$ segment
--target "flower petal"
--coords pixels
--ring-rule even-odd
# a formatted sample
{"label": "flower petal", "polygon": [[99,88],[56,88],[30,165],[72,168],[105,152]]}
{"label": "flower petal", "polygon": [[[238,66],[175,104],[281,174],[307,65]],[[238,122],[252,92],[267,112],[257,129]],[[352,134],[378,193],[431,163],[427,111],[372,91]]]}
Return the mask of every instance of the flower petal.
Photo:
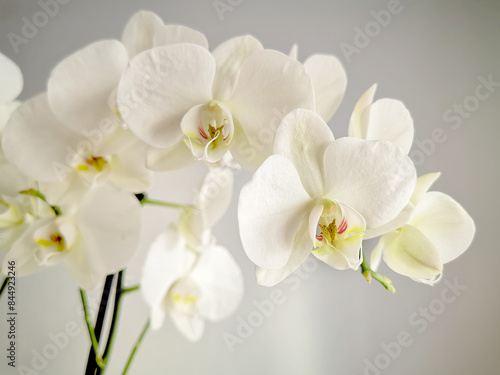
{"label": "flower petal", "polygon": [[265,148],[264,143],[258,142],[251,143],[241,126],[236,120],[235,123],[235,128],[233,145],[230,150],[231,153],[236,162],[243,168],[254,173],[264,161],[266,157],[261,151]]}
{"label": "flower petal", "polygon": [[148,11],[139,11],[130,18],[122,34],[122,41],[128,53],[130,60],[139,53],[153,48],[155,35],[158,29],[164,26],[164,22],[159,16],[152,12]]}
{"label": "flower petal", "polygon": [[8,160],[24,174],[41,182],[55,181],[61,178],[71,166],[72,158],[78,149],[77,145],[84,139],[81,135],[63,126],[55,117],[51,111],[45,94],[41,94],[25,103],[13,113],[11,118],[4,131],[2,139],[3,149]]}
{"label": "flower petal", "polygon": [[138,248],[141,230],[142,214],[141,205],[134,195],[118,189],[110,185],[103,185],[91,190],[85,197],[75,215],[75,223],[85,242],[85,249],[89,262],[89,266],[95,273],[104,275],[118,271],[126,267]]}
{"label": "flower petal", "polygon": [[141,292],[149,307],[153,310],[160,306],[168,291],[175,281],[183,276],[189,268],[194,263],[194,258],[191,253],[185,250],[185,241],[178,234],[176,226],[170,226],[155,239],[150,248],[143,267],[141,283]]}
{"label": "flower petal", "polygon": [[364,139],[366,139],[368,122],[369,121],[370,109],[377,86],[378,85],[374,84],[362,95],[356,104],[353,111],[350,119],[349,128],[349,136]]}
{"label": "flower petal", "polygon": [[261,51],[253,54],[245,60],[241,68],[240,76],[232,98],[228,104],[234,117],[238,120],[252,144],[260,143],[259,152],[265,157],[271,155],[275,132],[279,124],[285,115],[294,109],[299,108],[314,110],[314,92],[311,81],[302,64],[277,51]]}
{"label": "flower petal", "polygon": [[291,160],[298,172],[305,190],[313,197],[321,197],[325,192],[324,169],[324,157],[325,151],[329,144],[334,141],[334,137],[331,131],[321,117],[313,111],[302,109],[296,109],[285,116],[280,125],[276,133],[273,149],[273,153],[282,154]]}
{"label": "flower petal", "polygon": [[83,239],[79,238],[73,245],[71,250],[64,259],[64,265],[68,273],[72,279],[80,288],[88,290],[94,290],[102,284],[105,278],[106,274],[96,274],[91,268],[85,249],[85,245]]}
{"label": "flower petal", "polygon": [[422,198],[427,192],[434,183],[441,175],[440,171],[435,173],[429,173],[421,176],[417,178],[416,186],[411,198],[411,201],[414,206],[417,206]]}
{"label": "flower petal", "polygon": [[136,135],[150,145],[161,148],[166,148],[174,145],[183,137],[180,126],[182,118],[189,109],[196,105],[207,103],[212,99],[211,94],[212,84],[215,72],[215,61],[208,51],[198,46],[191,44],[176,44],[156,48],[137,55],[130,63],[118,87],[118,103],[119,111],[125,121]]}
{"label": "flower petal", "polygon": [[166,149],[154,148],[150,148],[147,153],[147,167],[154,171],[168,171],[183,168],[191,165],[197,162],[189,148],[185,143],[183,138],[174,145]]}
{"label": "flower petal", "polygon": [[213,94],[215,99],[224,100],[231,98],[239,78],[242,65],[248,57],[257,52],[263,50],[261,43],[256,39],[250,35],[246,35],[233,38],[219,45],[212,53],[215,59],[217,68],[213,88]]}
{"label": "flower petal", "polygon": [[366,139],[377,140],[385,140],[391,142],[400,146],[405,153],[408,153],[412,145],[414,132],[413,120],[409,112],[401,101],[386,98],[375,101],[370,107],[369,121],[366,131]]}
{"label": "flower petal", "polygon": [[281,155],[273,155],[266,160],[253,176],[252,180],[241,190],[239,201],[238,214],[239,228],[243,246],[247,255],[257,266],[268,269],[279,269],[286,265],[292,251],[296,234],[304,217],[312,208],[311,199],[302,186],[298,173],[290,160]]}
{"label": "flower petal", "polygon": [[0,53],[0,106],[7,104],[17,98],[21,92],[23,87],[23,76],[21,71],[17,64],[10,59],[6,56]]}
{"label": "flower petal", "polygon": [[181,43],[189,43],[197,45],[208,50],[208,42],[205,36],[200,32],[185,26],[179,25],[162,25],[156,32],[154,39],[154,46],[163,46]]}
{"label": "flower petal", "polygon": [[174,309],[170,309],[169,312],[171,318],[174,324],[181,333],[189,340],[195,342],[199,340],[204,332],[205,320],[200,314],[188,314],[178,310]]}
{"label": "flower petal", "polygon": [[450,262],[467,250],[471,243],[475,233],[475,224],[470,216],[459,203],[447,195],[440,192],[429,192],[424,194],[415,211],[410,223],[419,229],[422,233],[428,237],[439,251],[443,264]]}
{"label": "flower petal", "polygon": [[270,287],[279,283],[296,270],[307,258],[310,254],[314,243],[310,237],[309,228],[310,221],[308,217],[304,217],[296,234],[290,256],[286,264],[281,269],[266,269],[255,266],[255,275],[257,284]]}
{"label": "flower petal", "polygon": [[202,182],[200,189],[195,199],[195,207],[203,211],[206,219],[206,223],[209,228],[212,228],[223,216],[226,212],[232,200],[233,195],[234,175],[230,169],[217,168],[219,169],[211,169]]}
{"label": "flower petal", "polygon": [[47,92],[51,108],[55,114],[64,125],[78,132],[84,133],[98,128],[101,122],[105,119],[116,117],[109,105],[110,99],[116,88],[128,62],[127,52],[123,44],[115,40],[104,40],[92,44],[68,57],[56,66],[49,79]]}
{"label": "flower petal", "polygon": [[200,300],[197,302],[199,311],[201,314],[211,320],[218,320],[224,318],[233,313],[240,304],[243,294],[243,277],[240,268],[231,255],[228,250],[220,246],[213,246],[202,252],[193,271],[191,272],[190,277],[197,282],[201,292]]}
{"label": "flower petal", "polygon": [[412,278],[423,279],[427,279],[432,278],[442,272],[442,263],[439,252],[432,242],[420,231],[412,225],[406,225],[399,230],[385,235],[380,239],[383,250],[383,258],[387,265],[394,271],[398,273]]}
{"label": "flower petal", "polygon": [[342,138],[331,143],[325,154],[325,169],[327,189],[327,198],[349,205],[361,214],[366,220],[367,228],[374,228],[384,225],[396,217],[407,204],[415,186],[416,180],[416,171],[412,162],[399,147],[384,141],[370,141],[353,138]]}
{"label": "flower petal", "polygon": [[401,212],[392,220],[385,224],[379,227],[366,230],[363,238],[366,240],[380,236],[390,232],[399,228],[403,226],[409,222],[412,215],[415,209],[414,205],[410,202],[408,202]]}
{"label": "flower petal", "polygon": [[110,181],[116,186],[127,191],[138,193],[146,191],[151,186],[153,177],[153,172],[146,167],[146,153],[149,146],[141,141],[139,141],[122,151],[112,157],[112,172],[110,176]]}
{"label": "flower petal", "polygon": [[314,88],[316,107],[316,112],[323,118],[325,122],[329,121],[340,105],[346,91],[347,81],[346,73],[340,61],[336,57],[329,55],[324,55],[316,54],[311,56],[304,62],[304,66],[308,75],[310,76]]}
{"label": "flower petal", "polygon": [[38,246],[35,241],[35,232],[41,228],[53,222],[55,218],[44,218],[33,223],[13,245],[3,260],[2,270],[5,276],[8,270],[8,261],[12,260],[16,260],[16,276],[21,277],[27,276],[50,266],[52,264],[46,263],[42,264],[35,258],[35,253]]}

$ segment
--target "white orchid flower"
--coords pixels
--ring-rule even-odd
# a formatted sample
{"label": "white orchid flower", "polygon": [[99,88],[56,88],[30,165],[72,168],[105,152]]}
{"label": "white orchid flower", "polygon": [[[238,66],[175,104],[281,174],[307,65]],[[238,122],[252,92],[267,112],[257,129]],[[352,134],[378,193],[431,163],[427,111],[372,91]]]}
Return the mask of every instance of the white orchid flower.
{"label": "white orchid flower", "polygon": [[195,202],[195,209],[181,216],[179,226],[172,225],[154,241],[147,256],[143,271],[141,290],[151,310],[152,329],[160,329],[167,314],[170,316],[176,326],[189,340],[197,341],[203,333],[205,320],[219,320],[231,314],[239,305],[243,294],[243,282],[241,270],[225,247],[216,245],[210,231],[211,226],[220,219],[230,203],[232,187],[232,173],[228,170],[213,170],[205,179]]}
{"label": "white orchid flower", "polygon": [[374,140],[383,140],[391,142],[398,145],[402,150],[408,154],[413,141],[414,131],[413,120],[409,112],[402,102],[394,99],[384,98],[373,102],[373,98],[377,87],[375,83],[360,97],[352,113],[349,125],[349,136],[363,139]]}
{"label": "white orchid flower", "polygon": [[121,42],[117,40],[104,40],[96,42],[76,52],[59,63],[52,72],[48,84],[47,92],[50,105],[56,117],[64,124],[73,130],[90,136],[96,132],[103,121],[115,121],[121,124],[121,117],[117,110],[116,99],[116,91],[120,80],[131,58],[143,51],[156,46],[180,43],[200,43],[203,47],[208,48],[205,37],[197,31],[181,26],[166,26],[160,18],[153,13],[143,11],[135,14],[129,21],[125,28]]}
{"label": "white orchid flower", "polygon": [[440,192],[427,192],[430,187],[440,175],[440,173],[429,173],[418,178],[416,187],[410,201],[413,208],[405,225],[382,236],[378,244],[371,254],[371,268],[377,268],[383,256],[384,261],[393,271],[424,283],[433,284],[438,281],[442,273],[443,265],[455,259],[467,250],[471,243],[475,233],[475,224],[470,216],[459,203],[447,195]]}
{"label": "white orchid flower", "polygon": [[60,215],[53,213],[36,219],[13,245],[5,257],[2,270],[7,270],[8,261],[16,260],[16,275],[20,277],[26,276],[51,266],[62,263],[73,280],[80,288],[93,289],[100,286],[106,275],[125,268],[138,247],[141,228],[141,206],[135,196],[108,185],[103,185],[90,191],[85,197],[71,205],[62,205]]}
{"label": "white orchid flower", "polygon": [[296,108],[314,109],[314,94],[310,78],[301,64],[281,53],[264,49],[258,40],[250,36],[242,36],[224,42],[210,54],[205,48],[191,44],[179,44],[154,48],[138,55],[132,60],[120,83],[118,90],[119,111],[127,124],[137,136],[157,149],[148,156],[148,165],[155,170],[164,170],[181,167],[198,160],[203,160],[211,163],[219,161],[229,149],[237,162],[247,169],[256,169],[265,158],[271,154],[275,130],[285,114]]}
{"label": "white orchid flower", "polygon": [[380,226],[393,219],[407,203],[415,186],[416,172],[412,162],[398,147],[383,141],[371,141],[349,138],[335,140],[329,128],[319,115],[307,110],[298,109],[285,116],[277,132],[274,145],[275,155],[268,158],[257,171],[250,182],[241,190],[238,212],[241,239],[247,256],[257,265],[256,276],[258,284],[270,286],[279,282],[296,269],[311,252],[318,258],[336,269],[356,269],[361,263],[360,250],[364,230]]}
{"label": "white orchid flower", "polygon": [[50,108],[45,93],[23,103],[12,116],[4,131],[2,142],[6,157],[13,165],[27,176],[43,184],[52,185],[41,190],[47,190],[47,199],[60,203],[64,199],[71,201],[90,188],[95,183],[102,184],[108,180],[122,189],[133,192],[142,192],[151,184],[151,172],[145,167],[145,158],[146,146],[130,139],[133,135],[125,129],[117,128],[109,135],[91,141],[82,134],[74,131],[64,125],[55,117]]}
{"label": "white orchid flower", "polygon": [[[32,196],[28,194],[17,194],[16,196],[0,195],[0,251],[8,251],[12,246],[29,228],[35,221],[54,216],[54,212],[49,204],[37,197]],[[29,189],[23,191],[27,193]]]}

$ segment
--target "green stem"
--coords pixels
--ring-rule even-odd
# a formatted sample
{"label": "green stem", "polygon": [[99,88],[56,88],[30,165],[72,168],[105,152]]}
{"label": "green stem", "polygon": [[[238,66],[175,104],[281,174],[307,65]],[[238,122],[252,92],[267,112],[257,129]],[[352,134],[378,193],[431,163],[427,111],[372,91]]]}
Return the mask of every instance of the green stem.
{"label": "green stem", "polygon": [[[112,346],[114,337],[116,330],[120,308],[121,299],[124,293],[123,294],[122,281],[124,272],[123,270],[118,272],[114,301],[114,305],[112,319],[108,336],[107,341],[103,355],[103,359],[105,364],[107,363]],[[101,374],[104,374],[105,370],[104,367]],[[98,375],[100,374],[98,370]]]}
{"label": "green stem", "polygon": [[122,291],[123,296],[124,294],[132,292],[140,289],[140,285],[137,285],[132,287],[126,288],[125,287]]}
{"label": "green stem", "polygon": [[393,285],[391,280],[385,276],[379,274],[370,268],[368,262],[364,253],[363,254],[363,261],[361,265],[361,272],[363,276],[364,276],[368,283],[370,283],[372,279],[376,280],[384,286],[384,288],[394,294],[396,290]]}
{"label": "green stem", "polygon": [[145,204],[156,205],[166,207],[179,209],[183,209],[192,208],[192,206],[190,205],[185,205],[167,202],[155,200],[143,199],[141,202],[141,204]]}
{"label": "green stem", "polygon": [[131,364],[135,354],[139,347],[150,326],[150,322],[149,319],[145,326],[132,351],[130,355],[127,363],[122,375],[126,375],[127,372]]}
{"label": "green stem", "polygon": [[98,343],[96,338],[94,329],[92,326],[91,318],[88,310],[88,306],[86,294],[84,290],[80,288],[80,293],[85,319],[87,326],[89,335],[94,351],[96,354],[96,362],[100,368],[104,368],[105,365],[102,359],[99,355],[98,348]]}
{"label": "green stem", "polygon": [[2,284],[0,288],[0,299],[3,293],[6,288],[7,284],[8,286],[9,277],[5,277],[5,279],[4,279]]}

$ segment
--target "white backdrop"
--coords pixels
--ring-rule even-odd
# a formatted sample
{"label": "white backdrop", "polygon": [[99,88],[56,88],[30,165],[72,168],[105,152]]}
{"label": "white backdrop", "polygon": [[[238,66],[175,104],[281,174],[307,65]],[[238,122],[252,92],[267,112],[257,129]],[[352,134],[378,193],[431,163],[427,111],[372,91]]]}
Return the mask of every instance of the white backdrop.
{"label": "white backdrop", "polygon": [[[328,0],[288,1],[242,0],[141,0],[67,0],[47,22],[15,49],[9,41],[8,33],[22,34],[23,16],[30,20],[43,8],[34,0],[0,0],[0,50],[19,64],[25,76],[24,100],[44,90],[51,69],[65,56],[98,39],[119,38],[127,19],[140,8],[155,11],[168,23],[187,25],[205,33],[212,47],[233,36],[251,33],[267,47],[287,52],[297,42],[301,61],[313,53],[337,54],[345,66],[349,82],[344,102],[330,124],[336,137],[345,136],[350,112],[359,96],[373,83],[378,83],[377,98],[388,97],[403,100],[415,120],[415,136],[421,146],[414,146],[412,154],[420,174],[442,170],[443,175],[433,187],[456,198],[476,221],[477,235],[469,251],[445,268],[444,281],[432,287],[413,282],[383,267],[382,271],[394,281],[398,292],[393,296],[377,284],[368,285],[359,272],[336,271],[313,260],[300,275],[273,288],[258,287],[253,280],[253,265],[245,256],[239,238],[236,218],[237,194],[226,217],[214,229],[220,243],[229,248],[244,271],[246,290],[244,302],[233,316],[221,322],[208,325],[200,343],[188,343],[168,320],[162,329],[149,335],[138,353],[130,374],[244,374],[371,374],[494,374],[500,367],[500,307],[498,289],[500,255],[497,238],[499,137],[500,91],[491,86],[491,95],[471,108],[480,77],[500,80],[500,1],[420,1],[402,0],[389,21],[376,21],[375,14],[396,4],[392,1]],[[18,281],[18,365],[32,367],[32,361],[51,341],[51,336],[64,331],[67,324],[77,324],[77,334],[37,374],[83,374],[89,343],[81,312],[78,290],[59,267]],[[148,313],[139,293],[125,297],[109,374],[119,374]],[[202,166],[158,175],[149,196],[182,202],[189,202],[206,169]],[[156,207],[147,207],[142,247],[127,275],[127,283],[136,283],[148,244],[177,213]],[[274,290],[281,290],[285,299],[269,316],[259,320],[258,305],[269,299]],[[7,352],[6,296],[0,302],[0,353]],[[223,334],[237,335],[249,318],[254,326],[237,345],[227,346]],[[470,107],[453,120],[445,117],[466,100]],[[3,353],[0,357],[0,374],[23,374],[7,367]],[[236,191],[250,178],[244,171],[237,176]],[[441,143],[430,140],[438,127],[446,140]],[[368,27],[371,36],[362,41],[357,35]],[[391,343],[398,340],[406,345],[399,350]],[[344,54],[348,45],[356,48],[356,52]],[[369,369],[375,362],[384,370]],[[225,3],[225,14],[215,9]],[[464,287],[450,288],[449,283],[458,283]],[[392,350],[393,357],[380,355]]]}

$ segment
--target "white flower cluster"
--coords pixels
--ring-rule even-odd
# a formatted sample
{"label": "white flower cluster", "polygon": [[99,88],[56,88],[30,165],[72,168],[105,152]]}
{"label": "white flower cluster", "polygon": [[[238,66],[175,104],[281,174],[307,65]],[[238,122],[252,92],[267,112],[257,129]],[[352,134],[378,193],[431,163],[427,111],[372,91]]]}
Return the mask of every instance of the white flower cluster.
{"label": "white flower cluster", "polygon": [[[151,310],[152,328],[160,327],[167,313],[188,338],[195,341],[202,335],[205,318],[216,320],[230,315],[239,305],[243,291],[242,273],[227,249],[217,244],[209,229],[223,216],[232,198],[234,164],[255,173],[251,181],[242,189],[239,199],[238,216],[241,238],[246,255],[256,264],[255,276],[259,285],[275,285],[297,269],[310,253],[337,270],[360,268],[368,281],[373,277],[392,290],[390,281],[374,272],[382,258],[393,271],[422,282],[433,283],[441,276],[443,265],[467,250],[476,231],[472,219],[456,201],[441,192],[427,192],[439,174],[428,174],[417,179],[415,167],[407,155],[413,140],[413,120],[402,102],[387,98],[373,102],[376,86],[371,87],[356,104],[349,125],[349,137],[335,139],[327,124],[343,100],[347,81],[343,67],[335,56],[314,54],[301,64],[294,47],[289,55],[266,49],[252,35],[232,38],[210,51],[204,34],[183,26],[166,25],[152,12],[139,12],[128,21],[121,40],[103,40],[89,45],[60,62],[51,73],[46,92],[23,103],[14,102],[24,84],[20,70],[12,61],[0,54],[0,128],[2,139],[0,158],[0,250],[6,251],[5,261],[16,259],[20,277],[62,262],[79,288],[90,289],[101,286],[106,275],[126,268],[138,248],[143,204],[153,203],[142,195],[151,186],[153,171],[175,170],[203,160],[210,169],[192,206],[184,207],[178,223],[171,225],[153,241],[144,266],[141,290]],[[362,240],[382,236],[371,256],[371,267],[363,255]]]}

